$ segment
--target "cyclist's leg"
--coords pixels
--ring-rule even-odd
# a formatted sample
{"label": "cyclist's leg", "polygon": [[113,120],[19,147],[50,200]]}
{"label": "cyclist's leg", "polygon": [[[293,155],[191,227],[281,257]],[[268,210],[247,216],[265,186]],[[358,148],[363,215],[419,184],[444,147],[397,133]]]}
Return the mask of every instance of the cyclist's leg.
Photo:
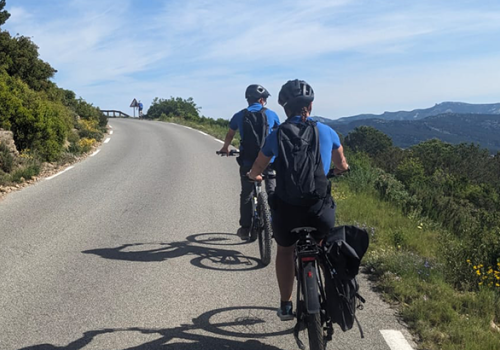
{"label": "cyclist's leg", "polygon": [[[294,254],[295,243],[298,239],[297,235],[291,232],[292,229],[302,226],[307,218],[303,208],[290,205],[276,198],[276,206],[272,223],[274,236],[278,246],[276,260],[276,275],[280,292],[281,306],[286,302],[290,303],[292,297],[295,273]],[[286,318],[280,317],[283,321]]]}
{"label": "cyclist's leg", "polygon": [[317,231],[314,238],[318,241],[324,238],[334,229],[335,225],[335,213],[336,205],[331,196],[329,196],[320,204],[312,208],[311,209],[311,225],[317,229]]}
{"label": "cyclist's leg", "polygon": [[278,244],[277,250],[276,261],[276,274],[279,288],[280,292],[281,301],[291,301],[292,297],[294,282],[295,273],[294,258],[294,251],[295,245],[285,247]]}
{"label": "cyclist's leg", "polygon": [[[240,205],[240,219],[239,223],[242,228],[249,228],[251,223],[252,213],[252,206],[251,199],[252,201],[253,184],[245,179],[241,178],[241,182]],[[242,165],[244,166],[240,166],[240,176],[246,175],[246,173],[250,170],[251,166]]]}

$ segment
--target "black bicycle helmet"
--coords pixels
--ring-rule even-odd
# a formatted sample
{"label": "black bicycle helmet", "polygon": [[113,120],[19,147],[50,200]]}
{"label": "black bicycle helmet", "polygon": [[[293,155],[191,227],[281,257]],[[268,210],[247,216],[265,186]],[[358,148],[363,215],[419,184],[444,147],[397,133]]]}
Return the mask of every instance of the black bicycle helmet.
{"label": "black bicycle helmet", "polygon": [[286,107],[290,109],[306,107],[314,100],[314,92],[311,86],[306,82],[302,80],[294,79],[296,80],[290,80],[285,84],[282,87],[279,93],[278,102],[281,106]]}
{"label": "black bicycle helmet", "polygon": [[262,86],[257,84],[253,84],[248,86],[245,92],[245,98],[250,101],[257,101],[261,98],[267,99],[270,95],[270,93]]}

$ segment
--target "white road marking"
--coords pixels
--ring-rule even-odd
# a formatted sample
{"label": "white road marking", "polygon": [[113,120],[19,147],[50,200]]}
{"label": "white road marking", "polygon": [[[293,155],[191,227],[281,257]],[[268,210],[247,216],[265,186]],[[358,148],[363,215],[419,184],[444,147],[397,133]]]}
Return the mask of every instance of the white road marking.
{"label": "white road marking", "polygon": [[46,178],[46,180],[50,180],[54,178],[71,169],[75,167],[73,166],[71,166],[62,171],[56,174]]}
{"label": "white road marking", "polygon": [[202,131],[197,130],[199,131],[198,132],[206,136],[208,136],[208,134]]}
{"label": "white road marking", "polygon": [[214,140],[220,143],[224,144],[224,142],[218,139],[214,138]]}
{"label": "white road marking", "polygon": [[89,155],[92,157],[99,153],[100,151],[101,150],[96,150],[93,154]]}
{"label": "white road marking", "polygon": [[394,330],[380,330],[380,332],[389,346],[391,350],[413,350],[413,349],[407,341],[404,336],[400,331]]}
{"label": "white road marking", "polygon": [[104,142],[104,143],[108,143],[110,140],[110,138],[107,138]]}
{"label": "white road marking", "polygon": [[113,134],[113,130],[111,130],[109,134],[112,135]]}

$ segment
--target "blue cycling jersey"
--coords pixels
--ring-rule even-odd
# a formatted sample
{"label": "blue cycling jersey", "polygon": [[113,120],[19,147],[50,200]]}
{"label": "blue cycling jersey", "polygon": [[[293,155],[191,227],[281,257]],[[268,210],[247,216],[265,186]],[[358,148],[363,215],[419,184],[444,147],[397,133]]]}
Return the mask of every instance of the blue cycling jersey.
{"label": "blue cycling jersey", "polygon": [[[233,130],[238,130],[242,139],[244,138],[243,123],[244,112],[243,110],[236,113],[232,118],[230,122],[230,128]],[[268,124],[269,133],[271,133],[273,129],[276,129],[280,123],[278,115],[273,111],[267,108],[265,112],[266,113]],[[252,112],[260,111],[264,107],[259,103],[255,103],[251,105],[246,109]],[[245,161],[243,165],[251,166],[254,162]],[[241,151],[241,145],[240,148]]]}
{"label": "blue cycling jersey", "polygon": [[[321,158],[323,163],[325,174],[327,174],[331,165],[331,154],[332,150],[338,149],[341,144],[338,134],[330,127],[317,121],[317,125],[319,136],[319,142]],[[278,156],[278,147],[277,130],[274,130],[267,138],[264,146],[262,149],[263,154],[267,156],[267,157]],[[300,115],[289,119],[288,121],[294,123],[300,123],[301,121]]]}

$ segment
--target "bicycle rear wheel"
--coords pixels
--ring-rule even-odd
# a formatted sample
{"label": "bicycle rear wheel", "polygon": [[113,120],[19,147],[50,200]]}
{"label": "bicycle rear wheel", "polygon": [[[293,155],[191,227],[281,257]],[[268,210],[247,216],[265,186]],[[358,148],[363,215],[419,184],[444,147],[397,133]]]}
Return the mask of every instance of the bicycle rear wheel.
{"label": "bicycle rear wheel", "polygon": [[271,259],[272,236],[271,215],[270,209],[268,204],[268,200],[267,193],[263,191],[259,194],[257,202],[258,202],[258,210],[260,218],[260,222],[261,226],[259,229],[259,233],[258,237],[259,243],[259,249],[262,263],[266,266],[270,263]]}
{"label": "bicycle rear wheel", "polygon": [[309,341],[309,346],[310,350],[325,350],[325,339],[322,325],[321,320],[321,316],[319,312],[315,314],[308,314],[306,317],[307,328]]}

